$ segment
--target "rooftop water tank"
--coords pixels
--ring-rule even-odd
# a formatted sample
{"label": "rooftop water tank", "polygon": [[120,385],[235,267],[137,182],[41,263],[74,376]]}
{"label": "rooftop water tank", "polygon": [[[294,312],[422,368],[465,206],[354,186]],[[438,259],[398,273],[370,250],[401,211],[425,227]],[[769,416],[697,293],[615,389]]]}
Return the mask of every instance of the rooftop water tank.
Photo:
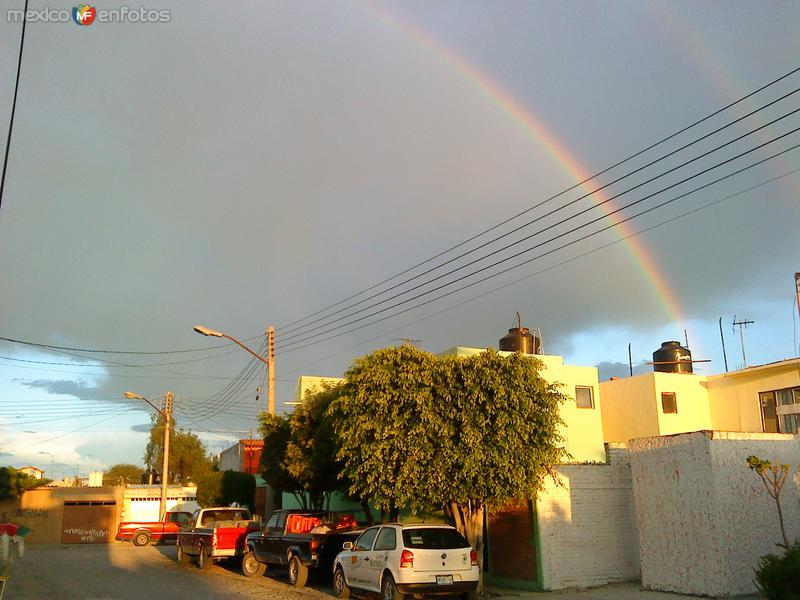
{"label": "rooftop water tank", "polygon": [[509,329],[507,334],[499,340],[499,350],[510,352],[520,352],[524,354],[541,354],[541,338],[534,332],[532,333],[529,328],[521,326],[521,317],[517,312],[517,327]]}
{"label": "rooftop water tank", "polygon": [[668,341],[662,343],[660,348],[653,353],[653,359],[654,371],[658,372],[673,373],[693,373],[692,359],[690,350],[684,347],[677,341]]}

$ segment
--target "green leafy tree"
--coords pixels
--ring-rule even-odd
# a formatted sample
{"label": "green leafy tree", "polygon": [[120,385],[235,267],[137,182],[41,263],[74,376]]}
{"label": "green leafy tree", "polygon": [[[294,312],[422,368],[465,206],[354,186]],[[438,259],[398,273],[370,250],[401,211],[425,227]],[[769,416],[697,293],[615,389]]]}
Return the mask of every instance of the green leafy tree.
{"label": "green leafy tree", "polygon": [[[196,482],[210,470],[213,464],[204,445],[198,437],[190,432],[176,428],[175,419],[171,423],[170,435],[169,470],[168,482],[173,483],[180,483],[184,485],[190,481]],[[163,445],[165,425],[165,420],[159,413],[151,416],[152,425],[149,440],[144,453],[143,460],[147,468],[161,472],[163,464]]]}
{"label": "green leafy tree", "polygon": [[289,419],[289,437],[287,442],[283,465],[288,473],[298,484],[308,498],[310,507],[317,510],[324,509],[326,501],[334,491],[346,489],[339,477],[341,465],[336,459],[338,447],[332,427],[332,419],[327,413],[330,404],[337,399],[341,391],[341,384],[323,384],[320,390],[308,392],[303,403],[295,409]]}
{"label": "green leafy tree", "polygon": [[469,358],[453,357],[439,358],[408,345],[380,350],[357,360],[347,373],[341,396],[331,407],[340,446],[338,457],[343,463],[343,475],[351,482],[350,493],[370,498],[393,513],[401,506],[417,512],[444,505],[461,531],[476,550],[482,563],[484,510],[488,502],[497,506],[514,499],[534,498],[548,476],[556,478],[555,466],[568,456],[561,446],[559,408],[565,397],[539,374],[540,361],[518,354],[503,356],[491,350]]}
{"label": "green leafy tree", "polygon": [[4,467],[0,469],[0,500],[19,497],[24,492],[31,489],[49,484],[53,480],[45,479],[38,479],[30,476],[12,467]]}
{"label": "green leafy tree", "polygon": [[197,481],[197,501],[200,506],[204,508],[223,505],[222,488],[222,482],[223,474],[217,470],[209,470],[200,476]]}
{"label": "green leafy tree", "polygon": [[121,463],[111,466],[104,475],[103,480],[103,485],[117,485],[136,484],[140,483],[142,474],[144,473],[144,469],[137,465]]}
{"label": "green leafy tree", "polygon": [[220,499],[222,505],[229,505],[235,502],[241,506],[248,506],[252,512],[254,507],[255,483],[255,479],[252,474],[230,470],[226,470],[222,474],[220,485]]}
{"label": "green leafy tree", "polygon": [[291,493],[304,508],[308,508],[306,496],[302,492],[302,486],[298,480],[289,473],[285,465],[286,452],[291,435],[290,419],[282,416],[262,412],[259,416],[259,430],[264,440],[264,445],[261,456],[261,467],[263,480],[275,490]]}

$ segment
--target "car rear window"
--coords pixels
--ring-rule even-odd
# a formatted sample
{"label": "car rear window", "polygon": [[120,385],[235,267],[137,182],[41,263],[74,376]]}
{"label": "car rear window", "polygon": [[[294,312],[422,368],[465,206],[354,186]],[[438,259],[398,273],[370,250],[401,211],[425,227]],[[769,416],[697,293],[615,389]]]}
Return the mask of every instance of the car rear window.
{"label": "car rear window", "polygon": [[469,543],[465,539],[459,532],[454,529],[446,528],[420,528],[418,529],[407,529],[403,530],[403,539],[405,547],[409,548],[430,549],[447,549],[464,548],[469,547]]}

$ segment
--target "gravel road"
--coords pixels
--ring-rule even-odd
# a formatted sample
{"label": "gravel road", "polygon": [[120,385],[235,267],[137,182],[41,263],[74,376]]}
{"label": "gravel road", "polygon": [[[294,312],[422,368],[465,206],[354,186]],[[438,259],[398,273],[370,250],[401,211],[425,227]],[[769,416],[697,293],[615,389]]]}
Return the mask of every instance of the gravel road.
{"label": "gravel road", "polygon": [[333,600],[328,584],[318,585],[312,583],[312,587],[296,589],[289,585],[284,572],[278,572],[275,579],[268,576],[249,579],[241,575],[237,567],[216,565],[208,571],[200,571],[196,566],[182,567],[175,560],[175,546],[136,547],[128,543],[115,542],[110,544],[43,546],[29,546],[23,558],[12,565],[3,600],[139,600],[150,599],[191,600],[212,599]]}

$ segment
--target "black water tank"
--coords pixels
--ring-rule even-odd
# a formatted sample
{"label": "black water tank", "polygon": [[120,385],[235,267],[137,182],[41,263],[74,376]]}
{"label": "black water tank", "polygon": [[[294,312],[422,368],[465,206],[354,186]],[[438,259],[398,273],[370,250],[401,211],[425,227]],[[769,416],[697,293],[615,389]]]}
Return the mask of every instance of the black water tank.
{"label": "black water tank", "polygon": [[658,372],[673,373],[693,373],[692,360],[690,350],[680,345],[679,341],[668,341],[663,343],[660,348],[653,353],[654,371]]}
{"label": "black water tank", "polygon": [[535,354],[538,347],[535,336],[531,333],[529,329],[525,327],[517,327],[508,330],[508,334],[499,340],[499,350],[511,352],[520,352],[526,354]]}

